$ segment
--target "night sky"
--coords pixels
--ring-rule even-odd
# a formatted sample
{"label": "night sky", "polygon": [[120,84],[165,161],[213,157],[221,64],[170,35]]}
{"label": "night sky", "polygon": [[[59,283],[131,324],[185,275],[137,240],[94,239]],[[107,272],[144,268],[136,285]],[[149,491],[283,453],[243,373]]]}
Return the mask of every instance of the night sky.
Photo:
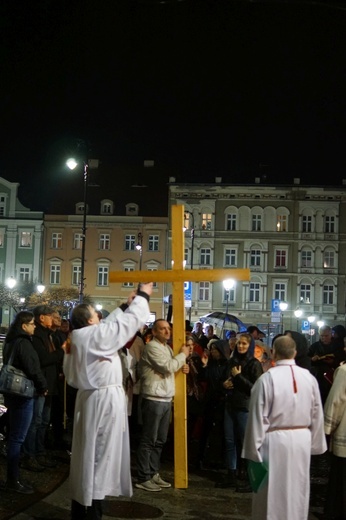
{"label": "night sky", "polygon": [[[1,98],[2,148],[0,156],[0,176],[21,184],[19,196],[24,205],[47,212],[72,212],[76,202],[82,199],[82,171],[70,174],[63,163],[70,156],[97,158],[101,161],[98,171],[89,175],[91,182],[99,186],[90,190],[90,201],[107,197],[116,201],[116,214],[124,214],[126,202],[139,202],[141,214],[166,215],[167,178],[174,176],[180,182],[213,182],[218,175],[226,182],[253,182],[256,176],[278,184],[300,177],[303,184],[339,184],[346,175],[346,59],[346,7],[344,2],[300,1],[190,0],[161,2],[153,0],[77,1],[73,0],[22,2],[2,0],[0,8],[1,46]],[[155,168],[143,168],[144,160],[155,160]],[[133,188],[139,184],[147,188]]]}

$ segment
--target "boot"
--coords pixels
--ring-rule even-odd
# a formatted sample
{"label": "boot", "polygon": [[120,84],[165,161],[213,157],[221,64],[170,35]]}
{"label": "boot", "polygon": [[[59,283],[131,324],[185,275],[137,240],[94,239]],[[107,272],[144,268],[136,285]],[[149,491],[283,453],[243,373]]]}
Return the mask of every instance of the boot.
{"label": "boot", "polygon": [[216,483],[215,487],[218,488],[224,488],[237,487],[236,472],[235,470],[228,470],[227,474],[224,477],[222,481]]}
{"label": "boot", "polygon": [[101,520],[102,518],[102,500],[94,500],[96,499],[92,500],[92,505],[87,507],[87,509],[86,520]]}

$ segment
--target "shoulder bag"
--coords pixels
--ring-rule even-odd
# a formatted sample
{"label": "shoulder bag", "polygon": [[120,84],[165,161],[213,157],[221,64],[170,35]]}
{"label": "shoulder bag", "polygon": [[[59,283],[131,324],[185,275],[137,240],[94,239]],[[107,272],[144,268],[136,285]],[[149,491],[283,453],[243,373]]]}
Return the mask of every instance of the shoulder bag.
{"label": "shoulder bag", "polygon": [[25,373],[11,365],[14,359],[14,356],[17,348],[17,344],[15,344],[12,351],[8,364],[4,364],[1,368],[0,373],[0,394],[13,395],[26,398],[32,398],[34,395],[34,384],[32,380],[28,379]]}

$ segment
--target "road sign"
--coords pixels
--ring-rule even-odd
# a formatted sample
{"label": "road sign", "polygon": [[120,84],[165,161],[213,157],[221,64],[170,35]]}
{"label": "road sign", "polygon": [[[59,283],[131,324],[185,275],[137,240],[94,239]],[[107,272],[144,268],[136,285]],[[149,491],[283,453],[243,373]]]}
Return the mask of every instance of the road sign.
{"label": "road sign", "polygon": [[192,291],[192,283],[190,282],[184,282],[184,293],[185,307],[191,307]]}
{"label": "road sign", "polygon": [[279,313],[281,312],[280,307],[280,299],[272,299],[272,310],[271,308],[272,313]]}

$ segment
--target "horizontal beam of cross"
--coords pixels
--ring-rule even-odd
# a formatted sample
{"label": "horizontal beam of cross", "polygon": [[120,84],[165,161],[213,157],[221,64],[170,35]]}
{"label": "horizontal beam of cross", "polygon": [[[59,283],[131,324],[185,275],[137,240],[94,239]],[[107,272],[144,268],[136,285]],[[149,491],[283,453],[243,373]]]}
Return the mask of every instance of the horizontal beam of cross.
{"label": "horizontal beam of cross", "polygon": [[109,279],[110,283],[141,282],[145,283],[152,282],[164,282],[171,283],[179,281],[190,281],[192,282],[207,281],[213,282],[218,281],[222,281],[226,279],[231,278],[237,281],[250,281],[250,269],[207,269],[181,270],[173,269],[175,270],[163,271],[124,271],[110,272]]}

